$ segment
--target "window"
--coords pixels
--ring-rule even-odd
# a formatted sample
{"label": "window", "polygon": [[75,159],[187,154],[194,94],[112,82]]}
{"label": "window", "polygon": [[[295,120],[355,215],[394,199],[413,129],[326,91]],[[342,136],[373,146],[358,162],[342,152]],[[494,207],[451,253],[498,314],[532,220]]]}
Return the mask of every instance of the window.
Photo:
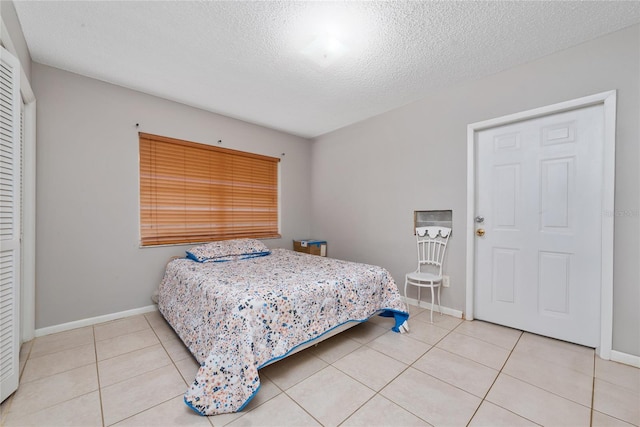
{"label": "window", "polygon": [[278,227],[278,158],[271,157],[147,134],[139,133],[140,161],[140,230],[142,246],[191,243],[246,237],[257,238],[280,237]]}

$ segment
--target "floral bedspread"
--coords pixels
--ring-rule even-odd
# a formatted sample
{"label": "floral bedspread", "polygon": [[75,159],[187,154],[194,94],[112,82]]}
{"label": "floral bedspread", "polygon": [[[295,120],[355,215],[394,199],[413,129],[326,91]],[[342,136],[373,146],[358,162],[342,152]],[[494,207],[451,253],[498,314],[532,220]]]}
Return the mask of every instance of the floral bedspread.
{"label": "floral bedspread", "polygon": [[408,319],[407,308],[390,274],[381,267],[304,254],[283,249],[274,249],[270,256],[220,263],[200,263],[187,259],[176,259],[169,263],[159,289],[159,309],[201,365],[197,376],[185,395],[185,403],[203,416],[240,411],[251,399],[260,387],[258,370],[270,362],[284,357],[297,347],[322,337],[324,333],[350,321],[361,322],[378,313],[396,318],[395,330]]}

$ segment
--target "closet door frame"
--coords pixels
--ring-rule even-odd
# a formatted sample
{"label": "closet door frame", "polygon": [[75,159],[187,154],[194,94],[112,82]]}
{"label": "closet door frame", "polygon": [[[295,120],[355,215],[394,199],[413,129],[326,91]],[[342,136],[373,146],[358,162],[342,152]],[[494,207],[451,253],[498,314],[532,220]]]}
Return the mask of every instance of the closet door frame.
{"label": "closet door frame", "polygon": [[[21,257],[22,263],[20,293],[21,297],[20,308],[21,318],[20,343],[32,340],[35,336],[35,321],[36,243],[36,98],[24,69],[20,65],[20,90],[23,106],[23,121],[22,144],[23,155],[22,166],[22,240],[21,244],[22,250]],[[0,16],[0,44],[11,54],[17,58],[17,52],[2,18]]]}

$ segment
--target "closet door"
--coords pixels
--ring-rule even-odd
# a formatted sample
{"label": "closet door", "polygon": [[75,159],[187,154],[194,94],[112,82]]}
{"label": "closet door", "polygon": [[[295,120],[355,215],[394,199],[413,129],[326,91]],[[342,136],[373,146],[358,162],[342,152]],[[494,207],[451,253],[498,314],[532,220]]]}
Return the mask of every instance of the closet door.
{"label": "closet door", "polygon": [[20,72],[19,61],[0,46],[0,401],[4,400],[17,389],[19,377],[19,340],[20,326],[19,322],[20,290],[21,251],[20,228],[21,199],[20,195],[21,179],[21,164],[20,117],[21,105],[19,76]]}

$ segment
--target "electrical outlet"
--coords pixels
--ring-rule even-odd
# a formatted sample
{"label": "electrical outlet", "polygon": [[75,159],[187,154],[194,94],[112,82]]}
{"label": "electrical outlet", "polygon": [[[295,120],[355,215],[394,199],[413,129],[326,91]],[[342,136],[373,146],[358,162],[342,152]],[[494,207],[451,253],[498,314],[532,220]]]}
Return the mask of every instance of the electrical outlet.
{"label": "electrical outlet", "polygon": [[443,277],[442,286],[446,288],[448,288],[450,285],[450,276],[446,275],[444,276]]}

